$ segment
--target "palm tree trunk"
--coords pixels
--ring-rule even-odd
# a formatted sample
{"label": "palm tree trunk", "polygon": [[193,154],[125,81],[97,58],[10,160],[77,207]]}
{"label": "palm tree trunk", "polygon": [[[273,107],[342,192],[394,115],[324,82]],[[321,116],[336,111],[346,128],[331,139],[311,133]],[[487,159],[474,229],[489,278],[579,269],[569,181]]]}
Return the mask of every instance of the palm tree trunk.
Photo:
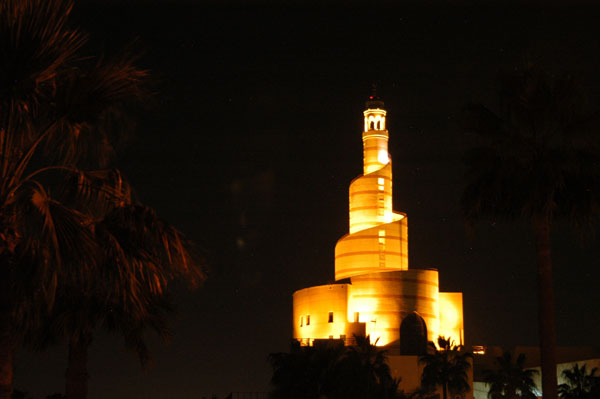
{"label": "palm tree trunk", "polygon": [[557,399],[556,348],[555,316],[554,311],[554,295],[552,275],[552,265],[550,249],[550,219],[548,215],[544,215],[533,220],[533,226],[535,237],[535,242],[537,255],[538,277],[538,307],[540,347],[542,378],[542,389],[544,399]]}
{"label": "palm tree trunk", "polygon": [[447,383],[443,383],[442,386],[443,399],[447,399]]}
{"label": "palm tree trunk", "polygon": [[88,382],[89,376],[87,370],[88,350],[91,343],[91,334],[87,333],[83,333],[78,336],[72,337],[69,342],[69,346],[68,365],[66,373],[65,393],[67,399],[86,399],[88,391]]}
{"label": "palm tree trunk", "polygon": [[6,255],[7,251],[4,244],[0,250],[0,265],[6,267],[0,280],[0,399],[10,399],[12,395],[13,369],[13,363],[15,347],[15,341],[12,332],[12,322],[13,300],[12,284],[13,280],[13,268],[11,263]]}
{"label": "palm tree trunk", "polygon": [[6,305],[3,300],[0,304],[0,399],[10,399],[12,395],[13,363],[14,346],[11,334],[11,324],[10,326],[11,313],[9,309],[5,308]]}

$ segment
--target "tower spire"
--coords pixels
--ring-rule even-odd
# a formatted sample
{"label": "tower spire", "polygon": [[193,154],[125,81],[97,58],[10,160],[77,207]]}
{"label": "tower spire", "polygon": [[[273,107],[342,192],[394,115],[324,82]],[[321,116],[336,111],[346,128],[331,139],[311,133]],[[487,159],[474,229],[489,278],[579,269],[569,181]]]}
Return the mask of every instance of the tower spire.
{"label": "tower spire", "polygon": [[384,108],[384,103],[379,95],[377,95],[377,84],[374,82],[371,87],[371,93],[368,98],[368,99],[365,104],[366,108],[369,109],[379,109],[383,110]]}
{"label": "tower spire", "polygon": [[388,144],[388,132],[386,128],[386,112],[383,101],[377,95],[375,85],[373,85],[373,91],[366,103],[366,110],[363,112],[364,116],[364,130],[362,135],[363,143],[364,155],[363,159],[364,163],[364,173],[367,174],[380,169],[389,163]]}

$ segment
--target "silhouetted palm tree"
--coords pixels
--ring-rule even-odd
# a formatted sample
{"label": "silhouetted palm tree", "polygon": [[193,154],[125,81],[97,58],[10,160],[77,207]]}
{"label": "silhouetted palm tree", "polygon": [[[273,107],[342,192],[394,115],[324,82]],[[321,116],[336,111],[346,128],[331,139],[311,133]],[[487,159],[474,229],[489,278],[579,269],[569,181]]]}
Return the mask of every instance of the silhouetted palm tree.
{"label": "silhouetted palm tree", "polygon": [[28,394],[28,392],[17,390],[16,389],[12,392],[11,399],[32,399],[32,396]]}
{"label": "silhouetted palm tree", "polygon": [[561,399],[595,399],[600,397],[600,376],[595,375],[599,368],[593,368],[588,375],[586,364],[583,364],[580,368],[578,364],[574,364],[573,368],[564,370],[562,374],[567,381],[567,383],[559,385],[558,389],[559,395]]}
{"label": "silhouetted palm tree", "polygon": [[[115,239],[117,235],[128,231],[112,231],[103,224],[121,214],[123,224],[135,214],[127,209],[138,204],[122,200],[130,195],[117,171],[82,172],[80,165],[104,167],[112,148],[124,107],[133,100],[138,100],[143,94],[139,84],[146,72],[135,69],[129,56],[107,61],[82,56],[81,51],[86,36],[66,25],[73,3],[68,0],[5,0],[0,3],[0,399],[10,399],[12,388],[12,365],[13,353],[24,332],[32,332],[40,326],[42,316],[51,313],[58,294],[75,296],[78,289],[81,298],[106,293],[105,302],[119,304],[113,308],[131,315],[156,301],[175,268],[199,277],[196,269],[189,267],[187,251],[175,230],[164,242],[159,235],[152,238],[161,244],[153,250],[162,251],[162,258],[142,245],[135,262],[113,264],[120,274],[118,285],[98,287],[98,276],[110,275],[107,266],[111,260],[122,259],[135,251],[137,242]],[[148,218],[144,237],[164,233]],[[61,192],[54,186],[63,181],[72,188]],[[153,264],[157,259],[164,260],[166,255],[167,263]],[[109,247],[115,251],[107,256],[104,251]],[[135,322],[151,320],[136,316]],[[148,213],[138,212],[136,218]]]}
{"label": "silhouetted palm tree", "polygon": [[469,359],[473,358],[471,354],[463,351],[461,346],[454,345],[450,340],[440,336],[438,339],[439,350],[433,342],[428,342],[428,353],[419,358],[419,362],[425,365],[421,379],[421,384],[423,388],[430,392],[440,387],[442,388],[443,399],[447,399],[449,393],[453,396],[460,396],[470,391],[469,379],[467,374],[471,367]]}
{"label": "silhouetted palm tree", "polygon": [[342,341],[336,341],[320,343],[315,346],[301,347],[297,341],[293,341],[290,353],[278,353],[269,355],[269,360],[273,368],[273,375],[271,380],[272,390],[269,396],[274,399],[294,398],[301,399],[395,399],[397,395],[398,381],[391,377],[389,368],[385,361],[385,351],[370,343],[369,337],[360,337],[356,337],[357,346],[351,347],[344,347]]}
{"label": "silhouetted palm tree", "polygon": [[396,395],[398,384],[391,376],[390,368],[386,362],[387,358],[387,351],[376,346],[377,342],[371,343],[369,336],[355,336],[356,344],[349,347],[339,365],[340,373],[345,376],[344,383],[339,387],[345,390],[339,397],[356,398],[390,398]]}
{"label": "silhouetted palm tree", "polygon": [[272,389],[270,393],[270,399],[319,399],[330,396],[336,385],[338,376],[337,371],[338,364],[344,353],[345,349],[342,344],[336,345],[323,345],[302,347],[298,341],[292,340],[291,348],[289,353],[275,353],[269,355],[269,361],[273,369],[273,374],[271,380]]}
{"label": "silhouetted palm tree", "polygon": [[580,97],[570,75],[565,75],[552,79],[534,67],[529,65],[522,70],[507,74],[501,82],[500,93],[500,110],[498,114],[481,105],[468,106],[467,128],[477,134],[483,143],[468,153],[466,159],[468,182],[462,197],[462,206],[469,223],[486,217],[493,220],[523,218],[528,221],[534,232],[537,260],[540,346],[542,363],[542,389],[545,398],[556,399],[557,393],[555,343],[554,296],[552,285],[552,265],[550,253],[550,232],[553,219],[563,216],[579,227],[590,226],[597,211],[600,188],[600,166],[598,148],[598,136],[589,128],[590,120],[582,117]]}
{"label": "silhouetted palm tree", "polygon": [[493,370],[486,370],[484,373],[484,380],[489,386],[488,395],[489,399],[537,399],[535,392],[536,387],[532,377],[539,372],[536,370],[525,370],[523,367],[525,359],[525,354],[520,354],[514,363],[510,351],[505,351],[502,356],[496,358],[496,362],[497,368]]}
{"label": "silhouetted palm tree", "polygon": [[86,397],[87,387],[87,353],[95,328],[99,327],[123,336],[126,346],[136,352],[143,366],[147,366],[151,360],[143,338],[146,329],[154,330],[166,342],[169,337],[166,321],[166,314],[172,308],[165,292],[169,282],[177,278],[183,278],[193,286],[203,277],[191,263],[191,256],[177,230],[158,219],[152,209],[139,205],[120,205],[95,224],[96,239],[101,251],[99,264],[87,274],[87,291],[78,286],[72,287],[58,284],[57,305],[50,317],[52,334],[66,337],[69,342],[69,363],[66,375],[66,394],[71,399],[82,399]]}

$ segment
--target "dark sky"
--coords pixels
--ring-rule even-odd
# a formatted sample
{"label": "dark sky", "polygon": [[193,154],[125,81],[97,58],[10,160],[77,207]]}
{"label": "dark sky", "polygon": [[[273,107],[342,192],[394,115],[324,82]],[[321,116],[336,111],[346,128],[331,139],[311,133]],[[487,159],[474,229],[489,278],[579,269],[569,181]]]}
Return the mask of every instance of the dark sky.
{"label": "dark sky", "polygon": [[[92,44],[112,53],[136,40],[133,47],[144,53],[139,65],[152,71],[156,93],[153,106],[139,115],[135,139],[121,151],[115,164],[127,175],[142,200],[204,248],[210,275],[203,288],[193,293],[174,287],[179,310],[172,320],[173,344],[164,348],[150,335],[156,367],[144,375],[133,354],[124,350],[121,339],[97,333],[90,356],[90,399],[120,398],[196,398],[233,391],[267,391],[270,374],[267,354],[286,350],[292,333],[292,294],[296,289],[333,282],[335,242],[348,230],[348,185],[361,171],[362,109],[372,81],[380,82],[380,93],[386,104],[394,178],[394,209],[408,213],[410,268],[439,268],[442,291],[463,291],[466,344],[537,345],[535,260],[531,233],[523,223],[480,223],[474,236],[468,239],[457,203],[464,183],[461,156],[470,143],[456,123],[461,107],[470,101],[494,105],[497,72],[533,61],[552,74],[567,70],[579,81],[592,109],[600,107],[600,8],[586,5],[541,7],[533,5],[448,5],[407,3],[403,6],[294,6],[182,4],[166,1],[106,5],[78,4],[74,21],[91,34]],[[583,243],[560,223],[552,237],[557,306],[558,342],[562,345],[591,345],[600,337],[600,246],[597,238]],[[64,345],[40,354],[21,352],[16,369],[16,387],[40,397],[62,390],[67,351]]]}

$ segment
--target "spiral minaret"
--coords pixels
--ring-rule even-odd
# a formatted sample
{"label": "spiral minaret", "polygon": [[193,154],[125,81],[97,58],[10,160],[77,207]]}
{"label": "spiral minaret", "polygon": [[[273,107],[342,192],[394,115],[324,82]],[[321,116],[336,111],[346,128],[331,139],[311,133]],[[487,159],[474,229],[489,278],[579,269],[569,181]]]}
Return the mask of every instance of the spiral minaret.
{"label": "spiral minaret", "polygon": [[463,343],[462,293],[439,293],[438,271],[434,269],[408,269],[408,231],[406,214],[393,211],[392,170],[391,159],[388,149],[389,134],[386,125],[387,113],[380,98],[374,92],[366,103],[362,136],[363,148],[363,174],[352,181],[349,190],[349,232],[339,239],[335,247],[335,280],[340,283],[308,287],[295,292],[293,297],[294,319],[294,337],[307,346],[320,339],[343,339],[348,344],[352,344],[352,335],[369,335],[377,345],[385,345],[404,355],[416,355],[424,351],[426,340],[436,340],[438,335],[450,336],[458,343]]}
{"label": "spiral minaret", "polygon": [[364,174],[351,181],[349,192],[349,233],[339,240],[335,249],[335,279],[338,280],[362,274],[386,271],[408,270],[407,218],[405,214],[394,212],[392,208],[392,175],[391,158],[388,152],[388,144],[389,134],[386,128],[386,112],[383,108],[383,102],[377,97],[373,95],[366,104],[364,115],[364,130],[362,134],[363,148],[363,166]]}

